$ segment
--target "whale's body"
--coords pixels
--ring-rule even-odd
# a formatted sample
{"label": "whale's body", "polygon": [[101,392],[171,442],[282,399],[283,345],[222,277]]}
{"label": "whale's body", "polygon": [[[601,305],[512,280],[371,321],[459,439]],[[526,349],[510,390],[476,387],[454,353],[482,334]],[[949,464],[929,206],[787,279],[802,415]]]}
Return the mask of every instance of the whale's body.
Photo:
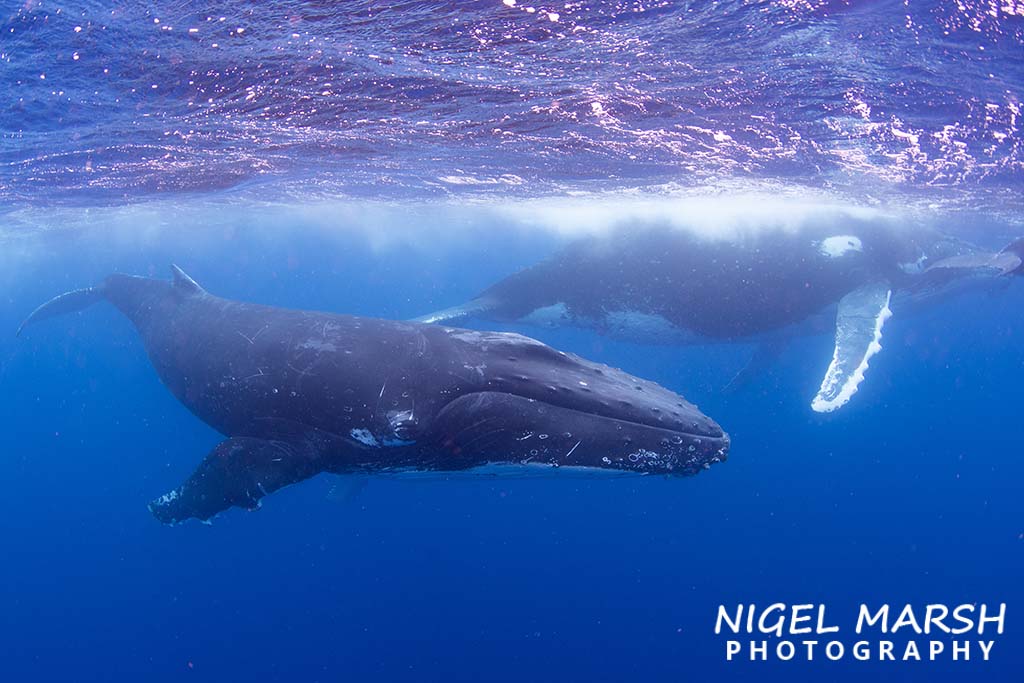
{"label": "whale's body", "polygon": [[[606,237],[592,237],[571,243],[548,260],[501,280],[467,303],[421,317],[421,322],[452,322],[474,317],[536,325],[589,327],[610,336],[645,342],[696,344],[729,341],[761,341],[767,351],[777,347],[779,339],[799,328],[813,328],[823,315],[834,315],[835,351],[812,407],[824,413],[845,405],[862,380],[869,360],[880,348],[882,328],[895,309],[911,307],[974,281],[1020,272],[1024,245],[1019,241],[1000,252],[986,252],[967,243],[933,231],[915,231],[866,222],[844,227],[808,225],[800,229],[759,230],[730,239],[713,239],[674,229],[623,230]],[[756,354],[762,361],[769,353]]]}
{"label": "whale's body", "polygon": [[222,299],[209,294],[177,268],[172,282],[114,274],[96,288],[67,293],[38,308],[26,323],[81,308],[100,300],[110,301],[134,323],[161,381],[198,417],[228,437],[212,451],[186,483],[150,504],[155,516],[167,523],[194,517],[205,520],[231,506],[255,507],[266,493],[325,471],[337,473],[470,470],[487,464],[542,465],[643,473],[692,474],[727,455],[728,436],[688,401],[660,386],[561,352],[523,336],[277,308]]}

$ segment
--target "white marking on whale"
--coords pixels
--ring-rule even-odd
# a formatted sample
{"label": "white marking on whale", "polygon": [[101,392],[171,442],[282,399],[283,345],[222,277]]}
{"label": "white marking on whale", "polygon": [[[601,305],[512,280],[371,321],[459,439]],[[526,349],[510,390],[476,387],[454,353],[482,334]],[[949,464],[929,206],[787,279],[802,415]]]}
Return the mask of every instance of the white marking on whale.
{"label": "white marking on whale", "polygon": [[353,438],[367,446],[376,448],[380,446],[380,444],[375,437],[369,430],[361,428],[355,428],[351,430],[350,434]]}
{"label": "white marking on whale", "polygon": [[573,318],[564,302],[559,302],[555,304],[536,309],[521,319],[522,323],[544,327],[554,327],[567,324],[571,322]]}
{"label": "white marking on whale", "polygon": [[863,244],[859,237],[851,235],[836,235],[823,239],[818,247],[821,253],[831,258],[838,258],[851,251],[858,252],[863,252]]}
{"label": "white marking on whale", "polygon": [[322,352],[333,352],[337,351],[336,345],[330,342],[326,342],[322,340],[310,338],[298,346],[298,348],[315,350]]}

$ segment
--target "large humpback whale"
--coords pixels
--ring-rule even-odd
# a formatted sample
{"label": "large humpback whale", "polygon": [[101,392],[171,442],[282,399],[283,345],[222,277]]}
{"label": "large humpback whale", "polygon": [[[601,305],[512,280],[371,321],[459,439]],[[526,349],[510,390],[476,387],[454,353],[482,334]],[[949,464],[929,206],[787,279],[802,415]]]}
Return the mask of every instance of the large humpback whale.
{"label": "large humpback whale", "polygon": [[447,322],[476,317],[529,324],[589,326],[606,335],[648,342],[695,343],[754,340],[763,343],[751,366],[760,365],[779,345],[780,340],[834,309],[834,352],[811,408],[826,413],[846,404],[863,379],[870,358],[879,351],[883,326],[894,311],[922,305],[975,282],[989,282],[1002,276],[1022,273],[1023,239],[998,252],[987,252],[960,240],[931,231],[903,230],[883,224],[865,222],[843,227],[807,226],[800,229],[759,230],[727,239],[715,239],[676,229],[621,230],[609,236],[577,240],[544,262],[499,281],[470,302],[416,319],[421,322]]}
{"label": "large humpback whale", "polygon": [[175,523],[192,517],[205,520],[232,506],[254,509],[268,493],[323,472],[345,473],[470,470],[492,464],[585,468],[638,473],[693,474],[726,457],[730,440],[718,425],[680,396],[660,386],[559,351],[524,336],[268,307],[211,296],[176,266],[172,282],[114,274],[95,287],[63,294],[37,308],[21,326],[107,300],[132,321],[161,380],[196,416],[228,437],[211,451],[186,483],[150,503],[150,509],[162,522]]}

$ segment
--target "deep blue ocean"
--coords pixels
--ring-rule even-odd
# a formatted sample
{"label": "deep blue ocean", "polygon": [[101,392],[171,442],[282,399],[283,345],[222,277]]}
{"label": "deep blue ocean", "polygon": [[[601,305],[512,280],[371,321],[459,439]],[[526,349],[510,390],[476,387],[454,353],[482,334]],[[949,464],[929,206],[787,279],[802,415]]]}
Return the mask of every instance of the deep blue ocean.
{"label": "deep blue ocean", "polygon": [[[750,343],[681,346],[626,343],[580,329],[470,322],[476,328],[515,331],[662,384],[695,402],[733,437],[729,460],[693,478],[372,477],[361,486],[327,473],[269,496],[259,512],[229,510],[212,523],[163,527],[145,505],[184,480],[222,436],[189,413],[161,384],[132,325],[107,304],[13,333],[37,304],[117,272],[166,278],[176,262],[211,293],[248,302],[403,320],[470,299],[495,281],[542,260],[570,241],[624,226],[670,225],[698,231],[771,228],[836,216],[879,216],[937,228],[995,250],[1024,233],[1024,5],[1019,0],[699,2],[645,0],[405,2],[0,1],[0,332],[0,513],[0,681],[41,681],[1024,681],[1024,280],[962,296],[916,316],[895,312],[862,386],[846,408],[823,416],[808,408],[833,348],[830,333],[797,337],[770,368],[737,392],[722,390],[753,353]],[[849,646],[858,605],[1005,604],[1007,619],[989,660],[952,661],[948,651],[935,661],[765,661],[726,661],[726,636],[714,634],[718,606],[823,603]],[[894,642],[943,640],[902,631]]]}

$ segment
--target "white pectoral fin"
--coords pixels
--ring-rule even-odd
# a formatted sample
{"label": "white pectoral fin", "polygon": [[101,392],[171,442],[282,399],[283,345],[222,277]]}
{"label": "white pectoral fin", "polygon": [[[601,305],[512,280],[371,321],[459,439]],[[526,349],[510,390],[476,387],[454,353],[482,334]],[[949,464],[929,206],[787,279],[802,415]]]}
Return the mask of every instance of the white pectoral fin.
{"label": "white pectoral fin", "polygon": [[840,300],[836,319],[835,348],[833,357],[817,394],[811,403],[812,409],[817,412],[831,412],[845,405],[856,392],[863,379],[870,359],[881,350],[882,328],[892,313],[889,307],[891,292],[887,283],[878,282],[866,285],[848,294]]}

